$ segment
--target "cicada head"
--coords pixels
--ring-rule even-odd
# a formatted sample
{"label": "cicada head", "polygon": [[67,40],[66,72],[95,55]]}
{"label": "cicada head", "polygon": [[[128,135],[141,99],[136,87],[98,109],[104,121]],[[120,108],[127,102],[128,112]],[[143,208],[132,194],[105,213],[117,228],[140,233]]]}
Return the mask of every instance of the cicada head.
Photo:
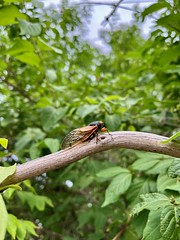
{"label": "cicada head", "polygon": [[90,122],[89,126],[97,126],[98,131],[102,131],[100,130],[104,127],[104,123],[101,121],[95,121],[91,123]]}

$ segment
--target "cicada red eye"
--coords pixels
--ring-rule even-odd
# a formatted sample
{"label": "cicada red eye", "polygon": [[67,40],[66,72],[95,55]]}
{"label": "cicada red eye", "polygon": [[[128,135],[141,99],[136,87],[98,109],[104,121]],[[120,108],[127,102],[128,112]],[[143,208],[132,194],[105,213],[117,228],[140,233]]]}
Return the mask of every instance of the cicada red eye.
{"label": "cicada red eye", "polygon": [[107,132],[108,131],[107,128],[103,127],[102,129],[101,127],[101,132]]}

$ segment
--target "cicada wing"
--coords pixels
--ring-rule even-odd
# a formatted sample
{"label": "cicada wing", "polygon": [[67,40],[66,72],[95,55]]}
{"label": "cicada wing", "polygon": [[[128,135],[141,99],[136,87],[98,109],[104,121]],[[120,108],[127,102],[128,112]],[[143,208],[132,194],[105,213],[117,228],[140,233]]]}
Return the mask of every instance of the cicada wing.
{"label": "cicada wing", "polygon": [[[76,129],[70,132],[64,139],[61,145],[62,147],[62,149],[64,149],[68,147],[70,147],[74,145],[84,141],[88,138],[91,133],[90,131],[83,131],[86,129],[81,128],[77,128],[79,129]],[[80,130],[83,129],[82,131]]]}
{"label": "cicada wing", "polygon": [[80,132],[84,133],[87,132],[85,133],[90,133],[97,129],[97,126],[86,126],[84,127],[76,129],[80,131]]}

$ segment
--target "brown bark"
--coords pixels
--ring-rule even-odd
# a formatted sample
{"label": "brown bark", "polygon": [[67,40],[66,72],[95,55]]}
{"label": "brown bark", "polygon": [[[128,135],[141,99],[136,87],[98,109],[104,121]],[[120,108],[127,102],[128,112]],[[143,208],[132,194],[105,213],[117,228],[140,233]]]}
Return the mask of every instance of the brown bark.
{"label": "brown bark", "polygon": [[96,145],[96,141],[97,140],[93,139],[89,142],[87,141],[74,147],[68,148],[55,153],[44,156],[17,166],[16,172],[2,183],[1,183],[0,187],[2,187],[10,184],[14,184],[22,181],[42,174],[65,166],[92,154],[111,149],[116,148],[121,148],[134,149],[144,151],[157,153],[164,154],[174,157],[180,157],[180,144],[172,142],[168,144],[164,144],[160,141],[166,140],[167,137],[149,133],[139,132],[121,131],[117,132],[111,132],[112,138],[110,135],[106,134],[99,135],[100,140]]}

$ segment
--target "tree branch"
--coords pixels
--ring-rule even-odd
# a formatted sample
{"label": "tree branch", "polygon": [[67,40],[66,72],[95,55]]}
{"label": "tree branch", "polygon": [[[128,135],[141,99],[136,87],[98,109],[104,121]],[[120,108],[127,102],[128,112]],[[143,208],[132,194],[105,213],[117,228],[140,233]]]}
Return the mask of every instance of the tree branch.
{"label": "tree branch", "polygon": [[120,0],[115,4],[114,5],[114,6],[112,10],[108,15],[108,17],[107,15],[101,24],[102,25],[106,25],[106,24],[109,20],[110,18],[115,12],[119,6],[123,1],[124,0]]}
{"label": "tree branch", "polygon": [[[92,1],[94,2],[88,1],[90,2],[84,1],[86,2],[80,2],[75,4],[78,5],[91,5],[96,6],[94,5],[104,6],[108,6],[113,7],[113,9],[109,15],[102,21],[101,25],[106,25],[106,24],[111,16],[112,16],[112,12],[113,10],[113,14],[115,12],[117,8],[126,10],[141,14],[143,12],[141,12],[136,9],[130,8],[125,6],[121,6],[123,5],[126,4],[124,5],[131,4],[137,4],[141,3],[137,1],[138,2],[124,2],[120,3],[110,2],[111,3],[105,2],[98,2],[98,1],[96,2]],[[148,0],[145,2],[140,2],[142,3],[155,3],[154,0],[149,0],[148,2]],[[149,17],[153,18],[153,19],[157,20],[157,18],[151,15]],[[118,5],[119,4],[121,3],[121,5]]]}
{"label": "tree branch", "polygon": [[116,132],[112,132],[111,135],[105,134],[99,135],[100,141],[96,145],[96,139],[93,139],[89,142],[87,141],[74,147],[68,148],[52,154],[47,155],[31,161],[25,163],[18,166],[15,173],[0,184],[0,188],[1,187],[11,184],[14,184],[22,181],[42,174],[65,166],[92,154],[104,151],[115,148],[123,148],[134,149],[144,151],[157,153],[164,154],[175,157],[180,157],[180,143],[172,142],[166,145],[160,142],[167,139],[167,137],[149,133],[140,132],[120,131]]}

